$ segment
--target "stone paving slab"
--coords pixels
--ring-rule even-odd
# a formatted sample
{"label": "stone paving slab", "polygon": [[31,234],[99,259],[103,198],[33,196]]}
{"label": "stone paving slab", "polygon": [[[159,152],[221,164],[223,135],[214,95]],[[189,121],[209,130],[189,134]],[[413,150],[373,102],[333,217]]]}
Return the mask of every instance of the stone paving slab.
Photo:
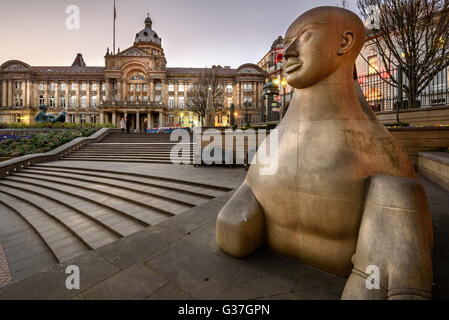
{"label": "stone paving slab", "polygon": [[11,277],[8,265],[2,246],[0,244],[0,287],[2,287],[10,283],[12,279],[11,278]]}
{"label": "stone paving slab", "polygon": [[[229,193],[165,221],[159,225],[148,228],[129,237],[19,282],[0,288],[0,299],[210,299],[235,299],[239,300],[258,299],[281,299],[290,300],[313,299],[339,300],[347,280],[302,264],[296,260],[278,255],[264,247],[245,259],[235,259],[224,254],[215,244],[215,221],[217,213],[232,193]],[[434,217],[436,246],[435,271],[436,286],[434,294],[435,299],[448,299],[449,284],[447,280],[449,243],[447,236],[449,230],[448,193],[422,177]],[[79,266],[81,271],[81,290],[70,291],[65,288],[65,267],[68,263]]]}

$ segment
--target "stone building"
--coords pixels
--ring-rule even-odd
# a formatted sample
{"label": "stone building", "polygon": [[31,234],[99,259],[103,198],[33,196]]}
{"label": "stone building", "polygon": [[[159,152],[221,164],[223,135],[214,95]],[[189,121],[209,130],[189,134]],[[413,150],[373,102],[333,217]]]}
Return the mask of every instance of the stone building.
{"label": "stone building", "polygon": [[[107,50],[104,67],[87,67],[82,55],[78,54],[70,67],[33,67],[21,61],[7,61],[0,66],[0,122],[5,123],[17,122],[31,123],[40,105],[47,104],[50,113],[56,114],[68,107],[67,122],[78,123],[110,123],[118,125],[121,117],[128,117],[132,120],[133,128],[139,131],[149,128],[168,127],[189,127],[201,125],[201,121],[196,113],[190,111],[185,107],[189,89],[199,76],[203,69],[199,68],[168,68],[161,37],[152,29],[152,19],[148,16],[145,20],[145,28],[136,34],[133,45],[128,49],[114,53]],[[230,104],[234,103],[237,123],[242,122],[242,114],[259,115],[262,107],[262,90],[265,78],[265,72],[255,64],[245,64],[236,69],[228,67],[212,66],[218,76],[225,92],[224,105],[215,111],[215,126],[228,126],[230,121]]]}

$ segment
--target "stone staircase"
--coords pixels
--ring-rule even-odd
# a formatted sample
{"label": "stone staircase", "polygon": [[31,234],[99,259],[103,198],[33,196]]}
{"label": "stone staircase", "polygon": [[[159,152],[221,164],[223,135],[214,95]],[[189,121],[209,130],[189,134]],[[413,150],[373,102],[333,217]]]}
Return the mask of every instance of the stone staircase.
{"label": "stone staircase", "polygon": [[90,144],[76,152],[67,155],[64,159],[76,161],[93,161],[116,162],[145,163],[163,163],[168,164],[173,163],[188,162],[192,163],[194,150],[193,143],[186,145],[189,149],[188,156],[184,155],[180,152],[178,153],[175,161],[172,161],[171,156],[172,148],[178,143],[170,141],[170,134],[152,134],[138,133],[130,134],[113,132],[99,143]]}
{"label": "stone staircase", "polygon": [[[207,179],[194,179],[199,172],[192,167],[155,164],[150,163],[171,163],[169,154],[171,147],[168,135],[155,135],[151,137],[141,134],[125,136],[113,133],[100,143],[88,146],[60,161],[31,165],[0,180],[0,244],[3,248],[13,282],[22,279],[40,270],[61,262],[67,261],[91,250],[99,248],[177,215],[229,192],[233,189],[222,186],[218,183],[211,185]],[[128,165],[114,162],[128,162],[132,166],[141,166],[138,170],[123,170]],[[129,143],[129,138],[139,142]],[[103,165],[98,165],[98,161],[105,161]],[[149,163],[148,165],[138,164],[133,162]],[[169,174],[173,170],[181,174]]]}

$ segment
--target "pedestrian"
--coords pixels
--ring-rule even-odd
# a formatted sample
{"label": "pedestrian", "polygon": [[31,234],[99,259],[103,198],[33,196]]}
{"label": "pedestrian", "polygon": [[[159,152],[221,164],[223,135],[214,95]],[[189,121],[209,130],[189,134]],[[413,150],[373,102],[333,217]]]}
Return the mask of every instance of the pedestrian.
{"label": "pedestrian", "polygon": [[122,117],[120,123],[120,128],[122,133],[125,131],[126,125],[125,119]]}
{"label": "pedestrian", "polygon": [[131,122],[129,118],[127,116],[126,119],[126,131],[128,135],[130,132]]}

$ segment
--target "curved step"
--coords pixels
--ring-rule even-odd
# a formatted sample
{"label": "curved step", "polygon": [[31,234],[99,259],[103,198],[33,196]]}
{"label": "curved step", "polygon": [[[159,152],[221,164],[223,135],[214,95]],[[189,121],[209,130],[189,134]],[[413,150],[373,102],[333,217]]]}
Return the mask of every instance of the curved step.
{"label": "curved step", "polygon": [[39,204],[47,213],[62,224],[79,240],[89,249],[96,249],[113,242],[120,237],[115,231],[102,224],[101,222],[78,209],[55,198],[53,198],[42,192],[38,188],[22,182],[9,179],[0,181],[0,191],[3,191],[5,187],[15,190],[15,195],[20,195],[24,197],[35,204]]}
{"label": "curved step", "polygon": [[27,277],[37,271],[45,269],[58,263],[58,259],[54,255],[51,249],[40,235],[27,220],[22,217],[14,206],[20,206],[20,202],[14,201],[9,204],[0,199],[0,243],[3,248],[9,268],[10,273],[13,281],[18,281]]}
{"label": "curved step", "polygon": [[57,219],[51,215],[38,205],[21,196],[14,190],[7,189],[2,187],[0,191],[0,199],[6,204],[19,202],[20,205],[15,205],[14,208],[33,228],[42,238],[55,257],[59,262],[63,262],[69,260],[90,250],[80,241],[79,241],[67,227]]}
{"label": "curved step", "polygon": [[38,179],[43,181],[63,184],[69,186],[83,189],[87,191],[91,191],[100,193],[131,202],[139,206],[152,210],[170,217],[178,214],[195,206],[181,201],[175,201],[166,198],[162,199],[157,196],[151,195],[140,190],[134,190],[131,188],[124,188],[113,184],[100,182],[96,180],[80,178],[75,176],[71,177],[68,177],[62,174],[52,173],[37,174],[25,170],[14,176],[21,176]]}
{"label": "curved step", "polygon": [[35,165],[29,168],[38,168],[46,171],[50,171],[74,173],[81,175],[87,176],[98,177],[103,178],[104,177],[112,179],[119,181],[131,181],[134,183],[144,186],[155,187],[153,188],[169,191],[170,193],[181,194],[190,196],[194,199],[206,199],[210,200],[214,198],[214,196],[208,194],[186,190],[186,188],[190,188],[190,186],[183,185],[175,186],[176,187],[164,185],[162,181],[151,179],[145,178],[141,176],[135,175],[137,176],[127,175],[123,172],[110,171],[102,170],[89,170],[80,168],[70,167],[55,166],[41,165]]}
{"label": "curved step", "polygon": [[98,172],[111,173],[119,175],[126,175],[134,177],[139,177],[157,181],[167,183],[165,184],[171,186],[175,185],[181,188],[191,188],[192,190],[199,191],[198,193],[201,193],[205,191],[210,190],[220,191],[220,193],[213,197],[215,197],[234,190],[231,188],[190,181],[152,175],[128,172],[121,172],[108,170],[98,169],[83,168],[64,166],[60,166],[52,164],[37,164],[33,167],[50,168],[55,168],[79,170],[94,172]]}
{"label": "curved step", "polygon": [[[44,170],[31,167],[21,171],[19,173],[32,173],[41,175],[45,177],[51,174],[55,176],[77,180],[85,182],[90,182],[95,181],[95,184],[99,184],[114,188],[118,186],[122,189],[132,192],[138,193],[142,195],[160,199],[170,202],[176,203],[187,208],[191,208],[201,203],[197,201],[191,201],[191,199],[185,196],[183,197],[174,197],[174,195],[157,189],[156,188],[144,187],[132,181],[121,180],[108,178],[100,175],[88,174],[81,175],[73,172],[60,172],[53,170]],[[85,179],[88,177],[93,177],[96,179]]]}
{"label": "curved step", "polygon": [[[123,200],[124,197],[118,197],[115,195],[89,188],[83,188],[77,185],[62,181],[55,181],[58,179],[43,178],[39,176],[37,177],[32,177],[29,173],[27,177],[13,176],[8,177],[9,180],[14,180],[19,181],[19,183],[31,185],[32,182],[35,188],[41,188],[47,192],[51,191],[53,193],[57,190],[65,191],[66,193],[77,194],[82,197],[94,199],[98,202],[104,203],[109,207],[114,207],[122,212],[126,212],[127,216],[133,217],[134,221],[142,222],[148,225],[154,225],[166,220],[169,216],[166,214],[137,205],[128,200]],[[66,197],[67,202],[73,201],[74,200]]]}

